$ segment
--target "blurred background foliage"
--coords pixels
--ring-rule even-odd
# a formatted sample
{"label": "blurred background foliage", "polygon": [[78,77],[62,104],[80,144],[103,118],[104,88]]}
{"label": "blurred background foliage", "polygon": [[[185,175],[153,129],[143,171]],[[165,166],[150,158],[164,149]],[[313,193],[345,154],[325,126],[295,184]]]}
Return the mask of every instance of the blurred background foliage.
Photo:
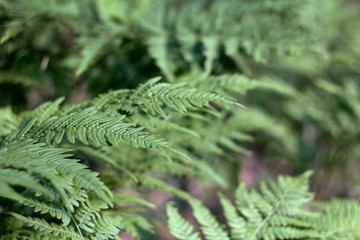
{"label": "blurred background foliage", "polygon": [[[33,108],[46,101],[65,96],[68,104],[89,99],[113,89],[133,89],[152,77],[163,76],[162,82],[185,83],[200,90],[208,90],[235,99],[246,107],[211,105],[216,111],[205,110],[197,114],[170,115],[171,121],[179,124],[184,128],[173,131],[157,127],[155,118],[152,130],[165,135],[177,146],[188,153],[199,169],[183,168],[183,174],[215,180],[224,187],[234,189],[242,179],[251,187],[264,178],[282,173],[299,174],[308,169],[316,169],[311,185],[318,199],[325,199],[331,196],[357,197],[360,150],[360,65],[360,31],[360,2],[348,0],[202,0],[193,1],[163,0],[124,0],[120,1],[70,0],[0,0],[1,45],[0,50],[0,107],[10,107],[16,113]],[[106,157],[115,158],[132,174],[140,174],[148,162],[140,161],[146,156],[153,161],[149,169],[159,160],[144,150],[137,150],[124,146],[118,147],[127,154],[118,155],[116,149],[107,149]],[[181,188],[190,192],[195,191],[194,182],[185,176],[175,179]],[[94,164],[94,168],[103,172],[105,183],[112,184],[113,169]],[[171,169],[182,166],[175,162],[166,169],[156,170],[151,174],[171,173]],[[79,147],[79,153],[93,157],[91,150]],[[13,113],[9,110],[0,116],[2,124]],[[133,121],[140,123],[144,121],[139,114],[133,117]],[[123,181],[132,181],[126,174]]]}

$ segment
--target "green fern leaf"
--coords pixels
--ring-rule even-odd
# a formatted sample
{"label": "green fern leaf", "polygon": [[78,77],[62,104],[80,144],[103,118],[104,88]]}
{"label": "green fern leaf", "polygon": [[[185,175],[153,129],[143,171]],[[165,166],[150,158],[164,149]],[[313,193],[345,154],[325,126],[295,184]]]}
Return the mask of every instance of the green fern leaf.
{"label": "green fern leaf", "polygon": [[227,222],[231,229],[231,239],[234,240],[242,240],[246,239],[246,233],[245,222],[243,218],[239,216],[237,210],[228,199],[227,199],[221,194],[219,194],[220,200],[223,207],[225,216],[227,220]]}
{"label": "green fern leaf", "polygon": [[25,223],[36,230],[40,230],[40,231],[48,234],[52,234],[55,238],[58,236],[62,237],[64,239],[79,240],[83,240],[84,238],[78,233],[75,230],[72,226],[64,227],[65,226],[60,226],[54,223],[48,223],[46,220],[38,218],[26,217],[23,216],[16,213],[8,213],[11,215],[21,221]]}
{"label": "green fern leaf", "polygon": [[17,120],[15,115],[11,110],[10,108],[1,108],[0,111],[0,137],[5,136],[16,130]]}
{"label": "green fern leaf", "polygon": [[[249,239],[257,239],[262,236],[266,236],[270,232],[275,234],[277,232],[283,234],[290,231],[275,230],[272,223],[274,216],[284,216],[300,218],[307,216],[307,212],[301,208],[303,204],[308,203],[312,198],[312,194],[307,192],[308,180],[312,173],[309,171],[296,178],[294,178],[279,176],[277,183],[270,181],[267,184],[263,183],[260,188],[262,195],[253,190],[248,196],[251,202],[249,205],[249,199],[244,199],[248,197],[239,191],[237,202],[240,212],[244,214],[246,217],[250,215],[257,216],[260,215],[254,213],[255,210],[263,216],[261,220],[257,217],[252,220],[252,228],[249,232]],[[248,209],[239,204],[248,202]]]}
{"label": "green fern leaf", "polygon": [[149,233],[153,233],[153,227],[146,218],[137,214],[123,212],[122,215],[123,218],[121,222],[121,227],[128,232],[135,238],[140,238],[141,236],[139,229],[145,230],[149,232]]}
{"label": "green fern leaf", "polygon": [[174,71],[174,67],[172,63],[173,62],[169,60],[169,55],[167,46],[168,44],[168,40],[166,34],[167,33],[158,33],[157,35],[151,36],[147,39],[147,43],[149,52],[151,56],[155,59],[158,66],[163,72],[167,79],[171,82],[175,81]]}
{"label": "green fern leaf", "polygon": [[168,203],[166,209],[168,217],[168,224],[170,231],[171,234],[178,239],[185,240],[201,240],[198,232],[193,233],[194,229],[192,225],[190,225],[187,221],[183,219],[176,209],[171,203]]}
{"label": "green fern leaf", "polygon": [[[13,199],[20,201],[22,199],[18,193],[11,188],[11,186],[19,186],[27,188],[36,191],[38,195],[44,194],[50,197],[54,198],[54,194],[46,188],[39,183],[31,174],[27,172],[9,168],[0,169],[0,181],[1,187],[0,192],[0,196]],[[0,162],[2,162],[1,160],[0,158]]]}
{"label": "green fern leaf", "polygon": [[218,39],[216,36],[205,36],[201,38],[204,48],[204,56],[206,57],[205,64],[205,72],[206,76],[210,75],[211,72],[213,67],[213,61],[217,59],[218,57],[219,40]]}
{"label": "green fern leaf", "polygon": [[42,104],[34,110],[25,114],[26,115],[21,117],[30,117],[30,116],[38,118],[37,119],[37,124],[40,124],[47,120],[59,110],[59,108],[60,104],[64,101],[64,97],[61,97],[52,102],[47,102]]}
{"label": "green fern leaf", "polygon": [[112,204],[110,198],[112,197],[111,192],[97,177],[98,174],[88,170],[86,166],[77,162],[77,160],[68,158],[72,154],[63,154],[69,150],[58,148],[46,147],[45,144],[39,143],[35,144],[32,139],[22,142],[13,142],[0,149],[0,164],[20,169],[26,169],[27,171],[39,174],[52,183],[58,193],[60,194],[70,210],[73,211],[72,203],[65,192],[74,192],[73,184],[77,184],[77,187],[92,190],[102,199],[111,206]]}
{"label": "green fern leaf", "polygon": [[194,110],[202,107],[207,106],[210,101],[221,103],[229,103],[233,104],[235,103],[225,98],[213,93],[207,92],[203,92],[196,89],[187,88],[185,84],[177,84],[157,83],[161,78],[155,78],[150,80],[146,83],[141,86],[131,95],[130,100],[137,103],[143,111],[149,112],[151,114],[157,114],[163,117],[167,117],[162,107],[164,106],[178,112],[186,112],[189,110]]}
{"label": "green fern leaf", "polygon": [[195,200],[191,200],[190,204],[193,210],[194,215],[197,220],[200,224],[201,225],[201,229],[207,240],[216,240],[221,239],[226,240],[230,240],[230,239],[227,233],[218,222],[215,218],[210,212],[210,211],[201,204],[201,202]]}
{"label": "green fern leaf", "polygon": [[65,136],[72,144],[77,139],[86,145],[91,144],[96,146],[105,145],[116,145],[121,141],[129,143],[135,147],[162,149],[167,149],[171,151],[178,152],[162,139],[156,137],[143,132],[141,127],[137,128],[131,123],[125,123],[121,121],[124,117],[112,112],[102,112],[97,110],[93,107],[89,107],[77,112],[64,113],[59,117],[54,116],[37,125],[37,119],[35,118],[28,122],[19,132],[7,137],[7,142],[11,141],[15,138],[22,139],[26,139],[31,138],[37,140],[42,140],[49,144],[57,143],[58,144],[62,142]]}
{"label": "green fern leaf", "polygon": [[155,205],[141,198],[134,196],[126,194],[119,193],[115,193],[114,196],[113,200],[114,204],[120,205],[127,204],[139,204],[146,207],[153,209],[157,208],[156,207]]}
{"label": "green fern leaf", "polygon": [[102,38],[87,38],[81,39],[81,41],[78,45],[84,46],[81,54],[82,56],[81,61],[79,65],[76,70],[76,75],[80,75],[85,71],[86,71],[88,67],[92,64],[94,60],[99,54],[109,41],[109,37],[104,37]]}
{"label": "green fern leaf", "polygon": [[314,218],[309,218],[309,224],[315,227],[318,232],[320,239],[345,239],[354,240],[360,238],[360,220],[359,222],[360,205],[358,201],[352,200],[342,200],[338,199],[332,201],[328,203],[321,202],[316,204],[323,213],[319,216]]}
{"label": "green fern leaf", "polygon": [[70,222],[71,218],[69,213],[64,209],[55,205],[50,203],[46,203],[38,201],[35,199],[27,198],[23,198],[23,199],[20,204],[34,208],[34,212],[38,212],[42,214],[48,213],[53,217],[55,217],[62,220],[63,224],[63,226],[67,226]]}

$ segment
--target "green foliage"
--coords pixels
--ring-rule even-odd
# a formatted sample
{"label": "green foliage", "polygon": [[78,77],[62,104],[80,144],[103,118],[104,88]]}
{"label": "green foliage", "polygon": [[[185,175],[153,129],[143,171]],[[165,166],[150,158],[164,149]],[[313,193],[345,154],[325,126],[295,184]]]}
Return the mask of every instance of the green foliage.
{"label": "green foliage", "polygon": [[193,240],[200,240],[199,234],[198,232],[194,233],[192,233],[194,228],[188,222],[184,220],[174,207],[169,203],[167,206],[167,213],[169,218],[168,222],[170,231],[172,235],[179,239],[188,240],[186,239]]}
{"label": "green foliage", "polygon": [[[17,128],[2,141],[0,164],[6,167],[1,170],[1,196],[14,200],[26,207],[32,208],[33,212],[48,216],[44,218],[36,218],[24,216],[10,211],[12,207],[7,207],[10,215],[23,222],[40,235],[76,239],[107,239],[116,236],[120,227],[127,229],[135,235],[139,235],[133,222],[131,215],[125,215],[130,219],[124,220],[120,217],[113,216],[114,212],[120,210],[113,206],[127,200],[134,204],[144,204],[150,206],[148,202],[129,196],[117,194],[115,198],[110,190],[99,180],[97,173],[90,170],[83,164],[71,158],[66,149],[52,146],[62,144],[65,138],[72,147],[114,166],[129,173],[138,181],[135,175],[137,171],[129,166],[122,168],[116,157],[111,156],[112,151],[118,156],[117,145],[121,142],[127,143],[134,147],[140,147],[145,149],[170,150],[182,161],[188,159],[185,154],[172,147],[162,139],[142,131],[144,127],[136,127],[135,123],[131,123],[131,116],[122,115],[118,113],[126,103],[119,101],[124,97],[131,96],[131,100],[134,104],[138,99],[139,103],[135,104],[141,111],[143,96],[135,94],[146,87],[142,86],[132,94],[123,92],[118,95],[113,92],[90,101],[74,105],[59,107],[63,99],[59,99],[51,103],[45,103],[32,111],[26,112],[18,116]],[[166,98],[170,101],[180,101],[181,106],[185,106],[194,110],[217,98],[226,102],[224,98],[212,93],[204,94],[195,93],[192,89],[182,88],[177,90],[178,96]],[[169,167],[160,161],[158,168],[166,171],[172,166],[178,166],[177,173],[182,173],[180,165],[171,161]],[[140,173],[148,168],[148,162],[135,165]],[[48,217],[56,218],[62,221],[64,228],[52,221]],[[158,108],[165,108],[171,104],[165,104],[159,99]],[[14,237],[21,229],[8,227],[7,231],[14,231]],[[101,212],[109,209],[113,214],[107,215]],[[147,86],[153,86],[156,82],[150,81]],[[136,221],[146,222],[137,216]],[[12,186],[23,187],[18,190]],[[140,178],[145,178],[146,174],[142,174]],[[190,169],[183,173],[191,173]],[[171,85],[164,85],[171,89]],[[102,150],[101,145],[107,147]],[[93,147],[84,147],[89,144]],[[84,143],[85,146],[77,146]],[[138,160],[134,157],[132,161]],[[149,224],[145,225],[148,229]]]}
{"label": "green foliage", "polygon": [[[204,239],[232,239],[236,240],[249,239],[253,240],[262,239],[357,239],[359,232],[358,217],[359,203],[354,201],[349,201],[339,200],[328,203],[313,202],[313,194],[308,191],[308,183],[311,172],[307,172],[297,177],[289,177],[279,176],[276,182],[272,181],[264,182],[260,183],[259,192],[253,189],[249,193],[245,188],[243,184],[239,185],[235,193],[235,205],[221,193],[219,196],[226,220],[227,227],[220,225],[210,211],[196,199],[188,199],[196,219],[200,225]],[[183,219],[174,206],[168,202],[167,211],[169,228],[172,235],[178,239],[200,239],[198,231],[192,234],[194,227],[184,219]],[[309,206],[320,206],[317,212],[309,211]]]}
{"label": "green foliage", "polygon": [[315,221],[311,221],[312,225],[319,229],[321,239],[336,239],[340,238],[351,239],[355,239],[359,238],[359,220],[358,222],[359,205],[358,201],[348,200],[349,201],[339,200],[334,200],[330,202],[325,204],[318,204],[319,207],[323,214],[323,217]]}
{"label": "green foliage", "polygon": [[[309,169],[315,169],[311,185],[318,199],[327,198],[334,194],[349,197],[358,174],[360,101],[358,60],[360,56],[359,5],[356,1],[344,0],[99,0],[0,0],[0,239],[119,239],[119,232],[126,231],[137,239],[163,238],[155,220],[146,215],[155,206],[147,201],[147,189],[162,190],[188,202],[199,225],[195,227],[180,216],[173,204],[167,205],[169,231],[178,239],[267,239],[358,239],[358,204],[354,199],[315,203],[308,189]],[[220,222],[201,202],[190,196],[190,186],[183,186],[190,179],[196,179],[208,187],[215,183],[234,193],[235,204],[219,193],[225,220]],[[257,190],[247,191],[238,176],[243,162],[251,162],[268,168],[271,176],[279,172],[304,173],[298,177],[279,176],[277,181],[262,182]],[[264,177],[255,171],[256,182]],[[168,182],[177,182],[180,187],[174,187]],[[244,172],[250,172],[245,163]]]}

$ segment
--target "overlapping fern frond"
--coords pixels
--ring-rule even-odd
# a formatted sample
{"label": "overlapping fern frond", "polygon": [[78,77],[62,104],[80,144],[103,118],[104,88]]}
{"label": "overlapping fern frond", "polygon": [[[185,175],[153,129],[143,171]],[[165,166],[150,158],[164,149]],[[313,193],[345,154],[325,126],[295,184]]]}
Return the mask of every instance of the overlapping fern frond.
{"label": "overlapping fern frond", "polygon": [[[357,13],[344,8],[351,8],[354,1],[328,0],[134,0],[50,0],[0,0],[0,106],[7,106],[14,102],[21,103],[20,108],[0,108],[0,239],[116,239],[120,230],[128,231],[136,238],[143,238],[143,229],[152,235],[153,227],[140,213],[143,207],[154,207],[141,198],[119,193],[126,184],[160,189],[189,201],[200,227],[198,232],[180,216],[172,205],[168,204],[169,226],[175,238],[198,240],[202,237],[213,240],[240,239],[254,240],[291,239],[359,239],[359,206],[356,202],[338,200],[329,204],[321,203],[314,208],[316,215],[303,205],[311,203],[312,196],[307,190],[308,172],[297,178],[283,177],[262,184],[259,190],[248,191],[240,184],[235,194],[235,204],[220,194],[227,225],[223,225],[198,201],[162,180],[171,175],[210,179],[227,187],[237,186],[241,155],[251,156],[249,141],[261,142],[261,159],[269,156],[262,149],[278,159],[288,158],[304,168],[313,167],[318,158],[354,160],[360,157],[358,121],[360,117],[358,51],[360,35],[349,15]],[[31,108],[43,101],[66,95],[70,103],[80,91],[80,98],[93,100],[61,106],[64,97],[44,104],[32,111],[23,111],[26,105]],[[38,91],[45,94],[35,104],[26,102],[27,96],[37,95]],[[237,101],[251,107],[246,110],[236,110]],[[302,154],[307,151],[312,152],[305,162]],[[163,78],[145,80],[161,74]],[[82,161],[75,160],[69,150]],[[89,170],[88,165],[100,172]],[[13,95],[10,102],[6,94]],[[41,86],[39,90],[28,87]]]}
{"label": "overlapping fern frond", "polygon": [[[98,179],[98,174],[88,169],[85,165],[78,162],[78,160],[72,159],[70,154],[65,153],[70,150],[58,148],[49,147],[42,143],[36,143],[32,139],[21,141],[14,141],[1,148],[0,164],[6,168],[1,169],[1,197],[17,201],[23,208],[28,208],[35,213],[39,213],[41,218],[28,217],[21,214],[12,211],[11,206],[5,207],[2,214],[9,214],[22,222],[32,228],[34,234],[38,228],[40,236],[54,237],[59,236],[63,238],[74,239],[84,239],[81,232],[82,224],[77,216],[79,211],[88,213],[88,209],[83,206],[84,201],[89,201],[90,194],[95,196],[93,198],[102,203],[102,208],[106,209],[113,205],[111,191]],[[92,232],[101,225],[95,222],[96,218],[86,219],[91,222]],[[15,237],[17,230],[16,224],[13,229],[8,225],[8,231],[14,231]],[[108,231],[110,235],[116,235],[118,230],[116,231]],[[99,220],[105,221],[102,217],[98,214]],[[117,230],[119,225],[113,225]],[[61,225],[55,219],[60,220]],[[99,212],[101,209],[94,209]]]}
{"label": "overlapping fern frond", "polygon": [[[165,121],[160,117],[167,117],[164,112],[182,112],[199,109],[208,105],[210,101],[232,103],[225,98],[210,92],[200,92],[175,84],[157,83],[160,79],[154,79],[134,90],[123,90],[110,92],[93,100],[77,104],[60,106],[64,98],[43,104],[34,110],[19,114],[13,123],[16,128],[9,128],[10,132],[2,142],[0,164],[4,165],[0,195],[19,203],[25,208],[30,208],[33,213],[40,214],[36,217],[24,216],[9,208],[5,213],[23,222],[25,226],[32,227],[32,231],[24,235],[16,226],[6,232],[13,232],[3,236],[23,237],[27,236],[31,238],[33,233],[39,232],[39,236],[46,238],[47,236],[76,239],[107,239],[115,237],[121,227],[140,237],[136,221],[141,223],[143,229],[151,230],[149,223],[136,213],[123,211],[117,205],[124,201],[125,196],[113,198],[113,194],[98,177],[98,173],[91,171],[83,164],[71,158],[67,150],[57,147],[65,144],[69,147],[102,162],[129,173],[132,178],[138,181],[138,177],[144,179],[154,171],[161,171],[164,175],[170,172],[198,176],[205,175],[201,170],[212,171],[209,167],[195,159],[194,166],[186,167],[183,161],[187,156],[160,138],[143,131],[144,127],[139,127],[136,123],[141,111],[151,115],[159,116],[158,121]],[[154,149],[165,156],[159,160],[157,151],[153,153],[153,163],[145,162],[141,153],[140,159],[132,158],[131,165],[118,156],[118,148],[124,143],[130,144],[123,148],[135,153],[134,148],[140,147],[139,151]],[[185,134],[193,133],[185,128],[172,123],[169,129],[182,130]],[[150,204],[127,196],[132,204]],[[183,160],[168,161],[169,156],[176,155]],[[126,218],[112,215],[117,211],[122,212]],[[121,176],[117,179],[127,181],[128,175]],[[160,150],[171,150],[168,154]],[[144,169],[148,169],[148,174],[143,173]],[[153,95],[152,101],[147,100]],[[149,129],[151,125],[144,124]],[[120,115],[119,111],[126,111]]]}
{"label": "overlapping fern frond", "polygon": [[345,239],[354,240],[359,238],[359,216],[360,206],[358,201],[338,199],[327,203],[312,201],[313,194],[308,191],[309,177],[313,174],[309,171],[297,177],[279,176],[276,182],[271,180],[260,184],[259,191],[254,189],[247,191],[242,183],[240,184],[234,194],[235,204],[222,194],[218,193],[227,225],[221,225],[208,209],[198,200],[191,197],[168,186],[162,186],[173,194],[189,202],[194,215],[200,226],[201,232],[194,231],[194,227],[180,215],[178,211],[170,201],[167,205],[168,225],[170,233],[177,239],[192,239],[197,240],[201,239],[212,240],[218,239],[245,240],[267,239],[271,240],[286,239],[303,239],[326,240]]}
{"label": "overlapping fern frond", "polygon": [[[8,199],[8,204],[2,207],[2,217],[10,222],[15,218],[24,224],[8,225],[6,229],[2,229],[1,233],[9,233],[1,236],[5,239],[32,239],[36,236],[40,239],[93,239],[115,239],[121,228],[127,229],[128,224],[134,224],[131,218],[125,219],[120,215],[115,215],[114,212],[124,212],[124,214],[132,214],[120,205],[127,202],[153,207],[145,201],[129,195],[118,195],[114,198],[112,193],[100,180],[97,173],[90,170],[83,164],[71,158],[66,149],[56,148],[40,143],[36,143],[32,140],[11,142],[1,149],[0,164],[6,168],[1,168],[0,197]],[[38,214],[35,217],[27,216],[22,213],[26,208],[28,213]],[[12,208],[11,201],[16,201],[21,207]],[[138,230],[133,227],[132,232],[136,235]]]}
{"label": "overlapping fern frond", "polygon": [[191,88],[183,83],[175,84],[163,83],[159,83],[160,78],[153,78],[142,84],[134,90],[121,90],[101,95],[93,101],[95,108],[100,109],[108,108],[112,107],[126,112],[129,114],[134,114],[142,111],[150,115],[158,115],[164,118],[167,118],[167,112],[170,110],[177,112],[184,113],[190,110],[200,109],[206,106],[208,106],[209,102],[238,104],[222,96],[209,91],[200,91],[196,88]]}
{"label": "overlapping fern frond", "polygon": [[[139,111],[144,111],[165,116],[163,108],[167,107],[181,112],[202,107],[208,104],[210,100],[227,102],[228,101],[224,98],[212,93],[199,93],[192,89],[180,88],[166,84],[155,84],[157,80],[151,81],[133,92],[120,91],[118,92],[111,92],[87,103],[83,103],[69,107],[58,108],[62,99],[59,99],[52,103],[45,103],[34,111],[28,113],[23,115],[19,130],[9,135],[4,142],[10,142],[14,140],[32,139],[50,144],[60,144],[65,137],[70,143],[74,144],[77,140],[86,145],[90,144],[96,146],[107,146],[116,145],[120,142],[127,142],[135,147],[161,149],[166,149],[180,153],[162,139],[142,131],[145,127],[137,127],[134,123],[128,122],[132,119],[125,119],[127,115],[121,115],[116,111],[121,110],[135,113]],[[165,92],[163,96],[158,90],[159,91]]]}
{"label": "overlapping fern frond", "polygon": [[[312,198],[312,194],[308,192],[308,182],[311,172],[307,172],[296,178],[280,176],[276,182],[271,181],[260,184],[260,191],[252,190],[249,194],[245,188],[241,183],[235,193],[235,206],[223,195],[219,195],[227,222],[229,232],[223,228],[207,208],[202,205],[202,203],[196,200],[187,199],[192,207],[195,217],[199,223],[203,234],[205,238],[213,240],[218,239],[249,239],[253,240],[260,239],[301,239],[305,238],[314,239],[319,239],[316,231],[308,221],[316,216],[304,208],[305,204],[311,203]],[[172,234],[179,239],[184,239],[178,236],[199,236],[197,232],[190,235],[192,231],[191,226],[180,217],[172,205],[168,205],[169,227]]]}

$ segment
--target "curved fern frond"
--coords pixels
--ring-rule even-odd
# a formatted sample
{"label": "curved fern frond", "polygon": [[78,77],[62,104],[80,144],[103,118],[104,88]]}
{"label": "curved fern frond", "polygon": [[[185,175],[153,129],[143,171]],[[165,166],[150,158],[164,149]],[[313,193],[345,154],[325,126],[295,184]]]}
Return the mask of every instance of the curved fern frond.
{"label": "curved fern frond", "polygon": [[157,77],[149,80],[145,83],[140,85],[136,90],[121,90],[102,95],[91,103],[98,109],[102,109],[105,105],[108,109],[111,106],[116,109],[120,109],[130,113],[136,113],[140,110],[151,115],[158,115],[164,118],[167,118],[167,112],[170,110],[177,112],[183,113],[191,110],[195,110],[207,106],[211,102],[233,104],[238,104],[230,100],[217,94],[211,92],[201,91],[197,89],[187,87],[186,84],[181,83],[175,84],[163,83],[159,83],[161,78]]}
{"label": "curved fern frond", "polygon": [[[10,168],[0,168],[0,196],[21,201],[22,198],[20,194],[15,191],[11,186],[19,186],[36,191],[37,194],[44,194],[50,197],[54,198],[54,194],[46,188],[39,183],[34,176],[27,172]],[[2,160],[0,155],[0,164],[2,164],[6,161],[2,161]]]}
{"label": "curved fern frond", "polygon": [[135,91],[131,97],[134,103],[140,96],[142,101],[139,105],[143,108],[148,111],[152,114],[157,114],[163,117],[166,117],[162,111],[162,106],[166,106],[166,107],[178,112],[186,112],[189,110],[194,110],[202,107],[207,106],[210,101],[222,103],[235,103],[219,95],[209,92],[203,92],[196,89],[187,88],[183,83],[178,84],[156,83],[161,79],[155,78],[146,83]]}
{"label": "curved fern frond", "polygon": [[14,138],[23,139],[31,139],[44,141],[48,144],[61,143],[65,137],[69,142],[73,143],[77,140],[87,145],[90,144],[97,146],[106,145],[104,146],[115,145],[122,141],[129,143],[135,147],[149,148],[166,149],[173,150],[165,141],[161,139],[143,132],[141,127],[136,127],[131,123],[125,123],[121,120],[126,116],[120,116],[117,114],[109,112],[102,112],[97,110],[93,107],[89,107],[77,112],[70,113],[67,115],[58,116],[53,116],[37,126],[37,119],[35,118],[26,125],[19,132],[7,138],[7,142]]}
{"label": "curved fern frond", "polygon": [[[27,140],[23,142],[12,142],[0,149],[0,164],[13,168],[24,169],[31,173],[36,173],[51,182],[51,183],[62,197],[65,202],[71,211],[73,209],[71,201],[66,192],[74,192],[73,184],[76,184],[77,188],[85,188],[94,191],[97,195],[111,206],[112,204],[110,199],[112,195],[110,190],[101,182],[97,176],[98,174],[87,169],[86,165],[80,164],[77,160],[69,158],[72,154],[65,154],[68,150],[59,148],[47,147],[42,143],[36,143],[32,140]],[[20,174],[20,176],[27,176],[24,174]]]}
{"label": "curved fern frond", "polygon": [[61,226],[54,223],[49,223],[45,220],[39,218],[25,217],[14,212],[10,213],[9,214],[28,225],[36,230],[38,229],[43,232],[49,234],[50,234],[55,237],[55,238],[59,236],[64,239],[79,240],[84,240],[84,239],[80,234],[76,233],[75,229],[71,226]]}
{"label": "curved fern frond", "polygon": [[53,217],[55,217],[62,220],[63,226],[67,226],[70,222],[71,221],[71,217],[69,213],[64,209],[63,208],[58,206],[51,203],[47,203],[41,202],[35,199],[28,198],[24,198],[21,202],[21,204],[34,208],[34,212],[38,212],[42,214],[44,214],[48,213]]}

